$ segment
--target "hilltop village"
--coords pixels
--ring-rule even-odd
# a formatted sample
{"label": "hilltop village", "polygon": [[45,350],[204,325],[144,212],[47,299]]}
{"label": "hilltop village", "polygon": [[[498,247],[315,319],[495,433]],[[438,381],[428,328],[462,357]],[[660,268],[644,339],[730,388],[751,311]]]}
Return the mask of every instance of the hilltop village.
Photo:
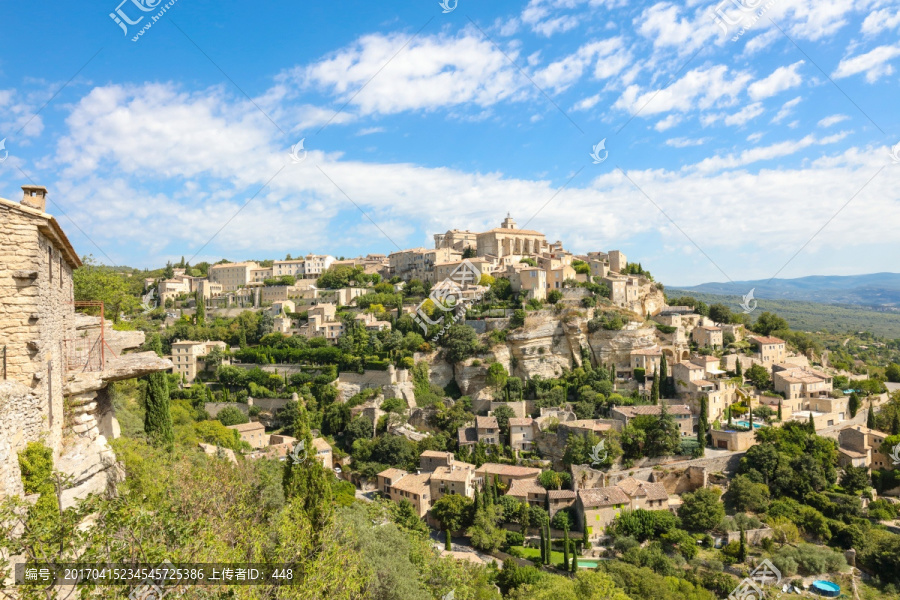
{"label": "hilltop village", "polygon": [[[28,187],[20,204],[2,199],[2,228],[18,243],[0,247],[13,270],[3,276],[5,381],[0,388],[0,497],[34,494],[23,454],[41,453],[76,480],[64,495],[66,508],[122,482],[119,436],[193,447],[219,468],[276,463],[289,472],[313,458],[343,503],[383,504],[403,527],[423,533],[438,554],[485,568],[503,595],[514,596],[550,580],[541,577],[604,569],[632,598],[642,597],[628,568],[673,579],[660,586],[691,586],[696,595],[669,593],[659,597],[723,598],[752,579],[763,563],[778,568],[778,590],[785,596],[806,593],[821,578],[855,590],[861,577],[884,586],[895,580],[878,570],[900,537],[886,529],[897,516],[900,408],[896,385],[839,363],[801,341],[780,317],[670,296],[649,271],[617,249],[577,254],[506,217],[497,228],[479,232],[452,229],[434,236],[434,246],[350,259],[317,254],[274,260],[169,265],[153,273],[122,275],[134,297],[86,301],[90,279],[111,273],[80,259],[43,203],[44,188]],[[30,302],[9,302],[12,289]]]}

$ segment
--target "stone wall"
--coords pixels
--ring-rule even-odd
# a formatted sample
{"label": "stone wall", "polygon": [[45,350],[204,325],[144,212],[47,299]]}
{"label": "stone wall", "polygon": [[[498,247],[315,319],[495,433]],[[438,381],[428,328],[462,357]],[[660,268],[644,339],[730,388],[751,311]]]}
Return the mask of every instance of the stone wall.
{"label": "stone wall", "polygon": [[290,402],[294,399],[290,398],[286,399],[284,398],[248,398],[248,406],[257,406],[262,410],[272,412],[277,411],[285,407]]}
{"label": "stone wall", "polygon": [[22,495],[23,491],[18,461],[18,453],[24,449],[28,442],[39,440],[43,429],[44,408],[40,398],[31,388],[14,381],[0,381],[0,499],[13,495]]}
{"label": "stone wall", "polygon": [[222,410],[228,407],[235,407],[249,417],[249,408],[248,404],[232,402],[208,402],[204,404],[204,409],[211,419],[215,419]]}

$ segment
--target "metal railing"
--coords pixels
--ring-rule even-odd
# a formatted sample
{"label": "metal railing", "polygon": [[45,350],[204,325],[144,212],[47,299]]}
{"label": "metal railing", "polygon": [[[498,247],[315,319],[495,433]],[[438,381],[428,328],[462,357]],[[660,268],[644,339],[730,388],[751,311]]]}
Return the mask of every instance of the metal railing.
{"label": "metal railing", "polygon": [[90,372],[101,371],[105,368],[108,350],[111,356],[115,356],[105,339],[105,315],[103,302],[74,301],[76,310],[81,309],[91,312],[99,311],[100,324],[96,330],[92,329],[86,331],[79,337],[64,340],[64,364],[67,373],[80,372]]}

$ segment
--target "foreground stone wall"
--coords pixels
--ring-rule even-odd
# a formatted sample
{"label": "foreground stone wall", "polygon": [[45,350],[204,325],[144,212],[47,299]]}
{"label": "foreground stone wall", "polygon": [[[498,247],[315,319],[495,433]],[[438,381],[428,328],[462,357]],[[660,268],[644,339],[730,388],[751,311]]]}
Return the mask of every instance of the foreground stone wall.
{"label": "foreground stone wall", "polygon": [[9,496],[23,494],[21,478],[18,462],[18,453],[24,449],[28,442],[41,439],[44,425],[44,411],[40,397],[29,387],[13,381],[0,382],[0,499]]}

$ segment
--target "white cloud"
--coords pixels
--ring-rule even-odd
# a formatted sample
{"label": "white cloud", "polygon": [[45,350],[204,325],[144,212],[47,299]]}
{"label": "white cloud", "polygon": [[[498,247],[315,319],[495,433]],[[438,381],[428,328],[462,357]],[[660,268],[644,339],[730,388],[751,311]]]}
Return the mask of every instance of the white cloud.
{"label": "white cloud", "polygon": [[586,69],[593,61],[597,61],[595,72],[599,71],[604,74],[604,78],[613,76],[628,64],[629,53],[623,49],[623,43],[620,37],[585,44],[574,53],[552,63],[535,73],[533,78],[538,85],[543,88],[551,88],[557,92],[564,90],[580,79]]}
{"label": "white cloud", "polygon": [[798,96],[784,103],[776,116],[772,119],[772,123],[780,123],[784,119],[792,114],[795,107],[802,101],[802,97]]}
{"label": "white cloud", "polygon": [[634,23],[638,30],[646,39],[651,40],[655,48],[676,48],[682,53],[691,53],[701,46],[708,40],[714,38],[718,35],[718,28],[709,14],[709,7],[700,5],[692,16],[682,14],[682,7],[668,2],[659,2],[644,10]]}
{"label": "white cloud", "polygon": [[673,111],[686,112],[696,109],[703,110],[720,106],[731,106],[752,78],[747,72],[730,72],[724,64],[708,68],[700,68],[689,71],[681,78],[665,89],[641,92],[638,85],[629,85],[616,102],[615,107],[633,114],[640,110],[642,115],[650,115]]}
{"label": "white cloud", "polygon": [[364,136],[373,134],[378,133],[382,133],[386,131],[386,128],[382,127],[369,127],[360,129],[357,133],[358,136]]}
{"label": "white cloud", "polygon": [[711,139],[709,138],[685,138],[682,137],[678,138],[673,138],[666,140],[666,145],[677,148],[683,148],[703,145]]}
{"label": "white cloud", "polygon": [[726,156],[716,156],[705,159],[693,166],[699,172],[709,173],[742,167],[758,162],[776,159],[791,155],[815,145],[825,145],[835,143],[847,135],[843,133],[819,139],[812,135],[808,135],[801,139],[784,141],[765,146],[755,147],[736,154],[730,154]]}
{"label": "white cloud", "polygon": [[763,113],[764,109],[762,103],[758,102],[746,106],[739,111],[725,117],[724,121],[726,125],[736,125],[741,126]]}
{"label": "white cloud", "polygon": [[849,119],[850,117],[846,115],[840,114],[836,114],[827,117],[820,120],[817,125],[820,127],[824,127],[826,128],[841,122]]}
{"label": "white cloud", "polygon": [[[515,96],[523,86],[530,86],[504,55],[479,33],[473,32],[453,37],[441,35],[416,38],[405,47],[410,38],[408,34],[375,34],[363,36],[350,45],[309,66],[295,68],[281,75],[279,81],[315,88],[336,96],[339,102],[346,102],[362,115],[396,113],[409,110],[423,110],[472,104],[483,108]],[[506,52],[514,61],[519,55],[514,49]]]}
{"label": "white cloud", "polygon": [[867,53],[850,58],[842,59],[831,77],[838,79],[862,73],[866,73],[866,81],[873,83],[883,76],[894,74],[894,68],[888,62],[900,55],[900,45],[878,47]]}
{"label": "white cloud", "polygon": [[801,60],[791,65],[779,67],[767,77],[751,84],[748,89],[748,93],[753,100],[761,100],[775,95],[781,92],[799,85],[802,83],[802,78],[797,71],[806,61]]}
{"label": "white cloud", "polygon": [[883,9],[874,11],[866,17],[861,27],[861,32],[867,35],[875,35],[883,31],[892,29],[900,26],[900,10],[892,12],[890,9]]}
{"label": "white cloud", "polygon": [[667,130],[675,126],[680,123],[682,119],[679,115],[675,114],[671,114],[666,117],[654,125],[654,129],[657,131],[662,132]]}

